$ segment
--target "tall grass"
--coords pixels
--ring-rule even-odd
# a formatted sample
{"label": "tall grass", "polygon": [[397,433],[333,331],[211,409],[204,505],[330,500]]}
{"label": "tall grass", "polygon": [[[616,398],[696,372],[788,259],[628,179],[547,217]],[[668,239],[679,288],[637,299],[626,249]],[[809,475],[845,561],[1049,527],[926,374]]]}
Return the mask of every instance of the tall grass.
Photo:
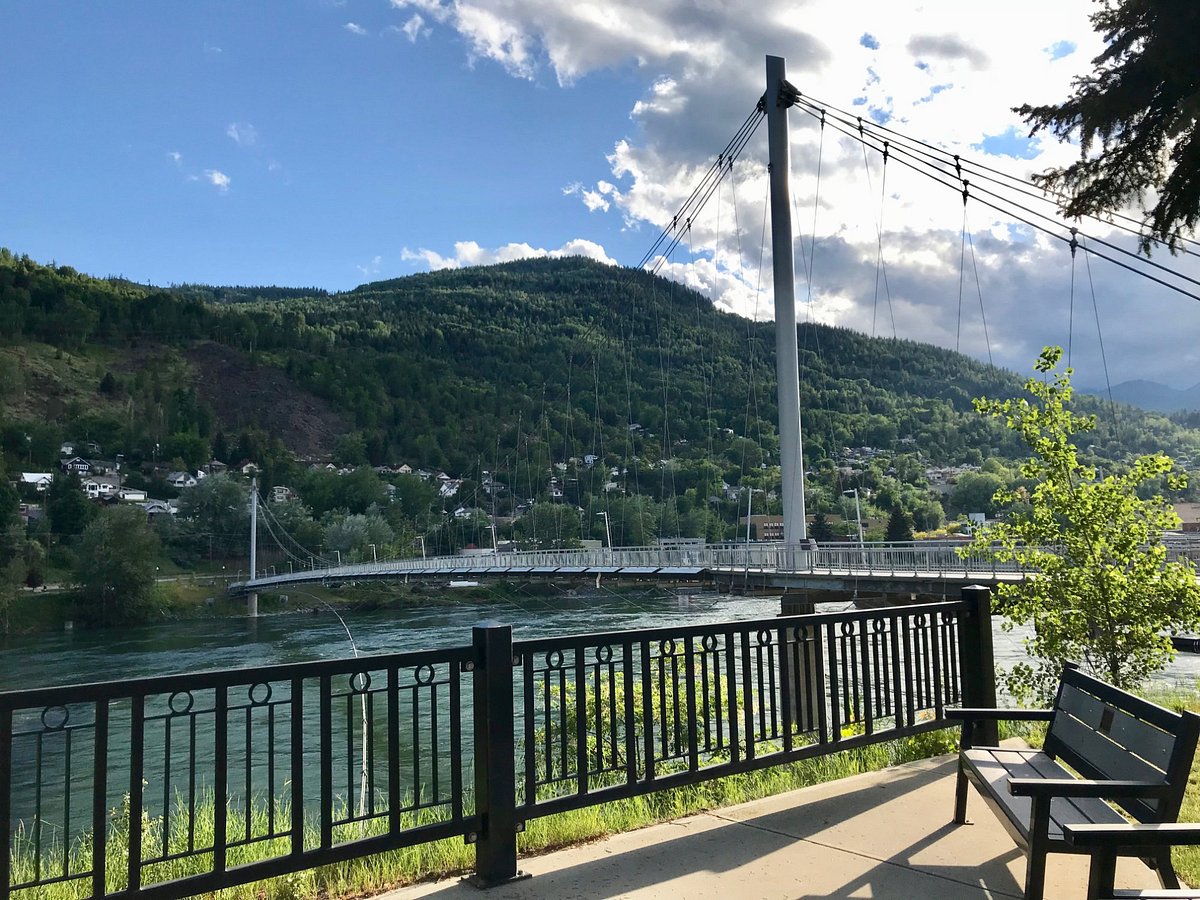
{"label": "tall grass", "polygon": [[[954,732],[936,731],[783,765],[530,820],[518,838],[518,853],[534,854],[714,808],[731,805],[814,784],[835,780],[953,750]],[[474,862],[474,849],[455,837],[320,867],[220,891],[210,896],[233,899],[254,896],[263,900],[296,900],[320,896],[332,898],[358,896],[429,878],[470,872]],[[130,818],[128,805],[112,810],[106,849],[106,889],[111,892],[126,888]],[[144,859],[164,854],[180,853],[188,847],[186,815],[172,815],[168,834],[163,834],[162,820],[144,815],[140,824]],[[199,853],[144,866],[143,883],[155,883],[204,873],[212,867],[211,853]],[[65,855],[72,873],[85,871],[91,863],[91,835],[85,835],[65,849],[60,843],[41,847],[41,872],[58,870]],[[16,891],[13,900],[76,900],[90,895],[91,877]],[[286,854],[291,848],[288,839],[277,838],[229,848],[227,866],[231,867]],[[29,880],[39,862],[30,834],[18,832],[13,843],[13,882]],[[250,823],[239,810],[229,809],[227,834],[267,834],[269,810],[265,801],[252,806]],[[194,847],[212,845],[213,797],[209,795],[196,805]],[[383,834],[387,819],[346,826],[340,840]],[[318,846],[320,837],[314,822],[306,826],[305,846]],[[435,821],[432,814],[404,818],[405,829]],[[291,814],[284,803],[275,805],[274,821],[287,822]]]}

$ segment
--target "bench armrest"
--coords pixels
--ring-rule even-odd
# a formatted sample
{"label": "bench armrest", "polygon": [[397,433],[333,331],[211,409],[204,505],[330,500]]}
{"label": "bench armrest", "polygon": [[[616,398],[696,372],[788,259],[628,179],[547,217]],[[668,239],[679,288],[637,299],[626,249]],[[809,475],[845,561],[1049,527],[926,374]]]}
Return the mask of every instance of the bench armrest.
{"label": "bench armrest", "polygon": [[1131,797],[1150,798],[1161,798],[1171,794],[1178,789],[1168,784],[1121,780],[1090,780],[1070,778],[1049,779],[1035,778],[1013,778],[1008,781],[1009,792],[1012,796],[1086,798]]}
{"label": "bench armrest", "polygon": [[975,708],[957,708],[944,710],[946,718],[969,721],[1005,720],[1010,721],[1049,721],[1053,716],[1053,710],[1045,709],[997,709]]}
{"label": "bench armrest", "polygon": [[1110,825],[1088,824],[1073,825],[1067,824],[1063,826],[1067,842],[1074,846],[1086,848],[1129,848],[1132,852],[1127,855],[1138,855],[1137,848],[1156,848],[1169,846],[1200,845],[1200,824],[1188,823],[1161,823],[1157,824],[1130,824]]}

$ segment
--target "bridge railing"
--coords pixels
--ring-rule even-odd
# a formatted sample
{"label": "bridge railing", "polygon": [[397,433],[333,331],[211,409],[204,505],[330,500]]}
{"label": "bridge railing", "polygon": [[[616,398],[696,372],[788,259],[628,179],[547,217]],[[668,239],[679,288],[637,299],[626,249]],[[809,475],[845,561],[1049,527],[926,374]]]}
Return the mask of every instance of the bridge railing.
{"label": "bridge railing", "polygon": [[516,834],[528,819],[949,726],[947,705],[994,706],[989,593],[968,587],[960,601],[889,609],[515,641],[508,626],[476,627],[469,645],[425,652],[46,689],[0,693],[0,895],[19,897],[64,882],[74,896],[182,897],[448,836],[476,843],[476,875],[486,885],[516,874]]}
{"label": "bridge railing", "polygon": [[983,556],[961,556],[962,542],[942,541],[899,543],[829,544],[766,542],[675,545],[605,549],[555,549],[473,553],[437,557],[390,560],[279,574],[260,573],[257,580],[278,584],[313,580],[314,576],[329,578],[380,577],[410,573],[444,573],[447,577],[507,570],[518,576],[523,570],[636,568],[699,568],[805,574],[850,573],[871,575],[973,573],[1020,572],[1016,563],[1001,563]]}

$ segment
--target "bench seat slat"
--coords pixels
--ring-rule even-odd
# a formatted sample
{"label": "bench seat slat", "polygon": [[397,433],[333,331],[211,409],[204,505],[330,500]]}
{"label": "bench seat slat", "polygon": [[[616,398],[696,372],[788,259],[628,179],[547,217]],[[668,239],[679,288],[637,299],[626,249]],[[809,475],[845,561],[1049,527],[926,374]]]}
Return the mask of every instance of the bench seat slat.
{"label": "bench seat slat", "polygon": [[[1008,792],[1008,781],[1013,778],[1069,778],[1072,774],[1040,751],[1030,749],[974,748],[964,752],[963,757],[975,773],[989,800],[1004,809],[1006,818],[1014,825],[1027,844],[1032,806],[1032,798],[1011,796]],[[1121,824],[1127,822],[1116,810],[1102,800],[1087,798],[1054,798],[1051,802],[1048,838],[1056,843],[1064,841],[1063,824]]]}
{"label": "bench seat slat", "polygon": [[1167,771],[1175,743],[1175,736],[1129,714],[1072,685],[1063,685],[1059,701],[1060,706],[1090,729],[1103,733],[1106,710],[1109,720],[1106,733],[1111,740],[1163,772]]}

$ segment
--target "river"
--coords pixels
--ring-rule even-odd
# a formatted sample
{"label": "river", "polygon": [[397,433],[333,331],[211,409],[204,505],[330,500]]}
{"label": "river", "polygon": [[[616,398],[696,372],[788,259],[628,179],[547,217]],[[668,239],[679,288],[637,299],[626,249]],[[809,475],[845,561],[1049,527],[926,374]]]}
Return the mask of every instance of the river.
{"label": "river", "polygon": [[[349,657],[356,651],[364,655],[454,646],[470,643],[472,626],[484,622],[512,624],[515,640],[569,634],[624,630],[774,617],[780,608],[778,598],[755,598],[705,592],[679,593],[670,595],[613,593],[600,590],[553,598],[529,596],[491,600],[455,600],[453,591],[428,606],[366,612],[342,610],[345,626],[329,608],[316,606],[315,600],[293,594],[293,602],[308,603],[309,610],[246,618],[168,620],[145,626],[97,631],[74,630],[50,634],[10,636],[0,646],[0,689],[6,690]],[[1158,677],[1162,683],[1192,689],[1200,679],[1200,655],[1182,654]],[[1003,668],[1024,657],[1018,635],[1002,632],[996,619],[996,662]]]}

